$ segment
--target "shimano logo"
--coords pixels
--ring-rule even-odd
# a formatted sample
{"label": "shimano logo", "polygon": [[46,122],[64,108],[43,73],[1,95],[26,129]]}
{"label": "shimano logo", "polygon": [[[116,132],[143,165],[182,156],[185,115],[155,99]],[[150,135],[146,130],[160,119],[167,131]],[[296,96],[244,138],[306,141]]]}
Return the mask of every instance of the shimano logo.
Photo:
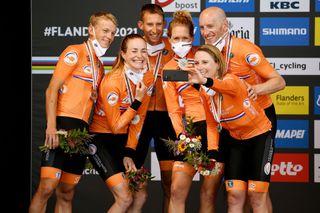
{"label": "shimano logo", "polygon": [[262,31],[263,35],[267,36],[270,35],[307,35],[307,29],[305,28],[263,28]]}
{"label": "shimano logo", "polygon": [[299,3],[301,2],[296,1],[292,2],[286,1],[273,1],[271,2],[270,3],[270,9],[299,9],[300,7]]}
{"label": "shimano logo", "polygon": [[292,139],[294,138],[299,139],[303,139],[305,134],[305,130],[277,130],[276,134],[276,138],[287,138]]}

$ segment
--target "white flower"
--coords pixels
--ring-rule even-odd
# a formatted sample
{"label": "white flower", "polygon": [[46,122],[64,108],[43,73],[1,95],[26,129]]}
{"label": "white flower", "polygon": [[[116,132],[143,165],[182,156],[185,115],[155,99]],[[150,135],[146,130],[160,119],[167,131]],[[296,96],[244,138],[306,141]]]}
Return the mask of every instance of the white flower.
{"label": "white flower", "polygon": [[198,140],[199,139],[193,138],[192,137],[192,142],[197,142]]}
{"label": "white flower", "polygon": [[210,171],[208,170],[204,170],[206,171],[202,171],[202,175],[205,176],[206,176],[210,175]]}
{"label": "white flower", "polygon": [[61,135],[63,135],[66,139],[68,135],[68,132],[64,130],[58,130],[56,133],[56,134]]}
{"label": "white flower", "polygon": [[181,139],[179,140],[185,140],[186,138],[186,136],[182,134],[181,134],[179,138]]}
{"label": "white flower", "polygon": [[186,142],[188,143],[192,140],[189,138],[190,137],[186,138]]}
{"label": "white flower", "polygon": [[189,147],[192,148],[196,147],[195,146],[195,144],[193,143],[189,143]]}

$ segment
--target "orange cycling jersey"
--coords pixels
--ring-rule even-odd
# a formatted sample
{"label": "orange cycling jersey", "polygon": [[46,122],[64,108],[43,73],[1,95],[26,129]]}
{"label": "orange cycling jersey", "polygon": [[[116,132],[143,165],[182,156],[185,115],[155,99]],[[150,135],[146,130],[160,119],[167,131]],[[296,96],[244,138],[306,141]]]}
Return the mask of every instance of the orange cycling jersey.
{"label": "orange cycling jersey", "polygon": [[[93,86],[93,74],[91,64],[89,57],[87,48],[85,43],[81,44],[68,46],[62,53],[59,58],[58,62],[52,76],[63,81],[64,83],[60,89],[58,97],[57,110],[57,116],[64,116],[76,118],[86,121],[88,123],[89,118],[91,110],[93,106],[93,102],[90,97],[92,92]],[[104,72],[104,68],[102,63],[94,53],[94,57],[93,57],[95,69],[97,73],[97,86],[102,78]]]}
{"label": "orange cycling jersey", "polygon": [[165,101],[162,85],[162,70],[165,64],[172,59],[174,54],[171,48],[171,46],[167,38],[163,38],[163,43],[164,41],[165,47],[161,54],[161,60],[158,59],[158,55],[154,56],[148,56],[149,58],[150,71],[152,71],[153,75],[156,68],[159,67],[157,71],[155,84],[153,89],[154,91],[151,97],[148,109],[148,111],[167,111],[167,107]]}
{"label": "orange cycling jersey", "polygon": [[[244,39],[239,38],[232,36],[230,59],[228,70],[228,72],[236,75],[240,78],[245,80],[247,82],[252,85],[263,83],[268,76],[268,74],[274,70],[270,63],[267,60],[263,54],[260,48],[254,44]],[[258,95],[257,101],[260,105],[264,109],[268,107],[272,104],[272,100],[270,95]],[[225,58],[226,53],[225,46],[222,52]]]}
{"label": "orange cycling jersey", "polygon": [[[198,90],[191,85],[190,83],[186,82],[177,82],[163,81],[163,88],[169,114],[171,120],[177,136],[184,131],[184,125],[182,119],[183,111],[179,101],[179,95],[181,98],[183,103],[186,116],[193,117],[193,122],[205,120],[205,112],[202,106],[202,102]],[[178,59],[176,55],[173,59],[166,64],[163,70],[179,70],[178,63]],[[193,49],[185,56],[189,63],[193,63],[194,53]]]}
{"label": "orange cycling jersey", "polygon": [[[247,95],[247,91],[245,83],[236,76],[232,74],[226,74],[222,80],[216,79],[213,80],[213,84],[211,88],[222,95],[221,113],[220,120],[223,127],[229,131],[232,137],[239,140],[243,140],[251,138],[266,132],[271,129],[271,123],[265,114],[264,109],[255,101],[250,100]],[[216,110],[218,106],[218,95],[216,94],[212,97]],[[204,93],[204,90],[201,91]]]}
{"label": "orange cycling jersey", "polygon": [[[192,118],[193,118],[193,122],[202,121],[206,120],[206,114],[210,114],[210,111],[205,109],[203,105],[203,101],[204,101],[200,95],[199,90],[187,82],[175,82],[163,81],[163,87],[164,93],[170,118],[174,128],[177,136],[185,130],[182,118],[183,114]],[[212,133],[216,130],[214,121],[209,124],[207,122],[208,150],[213,149],[217,149],[217,136]],[[163,70],[179,70],[178,63],[178,59],[176,55],[173,59],[166,64]],[[194,54],[197,47],[193,47],[189,52],[186,57],[189,63],[194,63]],[[184,113],[179,101],[179,96],[180,96],[184,106]]]}
{"label": "orange cycling jersey", "polygon": [[[106,74],[101,83],[99,91],[99,96],[92,123],[90,126],[90,131],[99,133],[128,134],[128,140],[127,147],[135,149],[137,144],[144,120],[149,102],[152,88],[153,76],[148,70],[144,75],[143,82],[149,90],[144,97],[140,106],[137,111],[130,107],[130,95],[128,92],[125,78],[125,74],[123,70],[115,70]],[[133,98],[137,86],[129,80],[130,87],[133,94]]]}

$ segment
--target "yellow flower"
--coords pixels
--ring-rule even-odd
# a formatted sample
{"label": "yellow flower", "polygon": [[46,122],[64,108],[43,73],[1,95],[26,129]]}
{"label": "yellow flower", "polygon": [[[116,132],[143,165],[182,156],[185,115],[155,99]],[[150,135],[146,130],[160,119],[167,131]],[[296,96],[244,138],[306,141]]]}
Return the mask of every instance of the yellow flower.
{"label": "yellow flower", "polygon": [[187,146],[183,143],[179,143],[178,145],[178,149],[180,152],[184,152],[186,150]]}

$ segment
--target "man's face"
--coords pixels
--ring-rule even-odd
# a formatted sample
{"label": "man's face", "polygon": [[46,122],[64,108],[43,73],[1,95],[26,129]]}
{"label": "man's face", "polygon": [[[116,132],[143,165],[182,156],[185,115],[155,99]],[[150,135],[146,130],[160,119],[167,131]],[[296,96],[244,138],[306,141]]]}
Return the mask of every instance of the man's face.
{"label": "man's face", "polygon": [[225,22],[215,16],[214,14],[204,13],[205,14],[200,14],[199,20],[200,26],[200,30],[202,38],[204,39],[206,44],[212,44],[216,42],[226,31]]}
{"label": "man's face", "polygon": [[165,25],[165,23],[162,16],[158,14],[154,14],[146,12],[144,15],[143,20],[138,22],[138,27],[143,31],[146,41],[151,45],[155,45],[161,43],[162,40],[161,40],[163,32]]}

